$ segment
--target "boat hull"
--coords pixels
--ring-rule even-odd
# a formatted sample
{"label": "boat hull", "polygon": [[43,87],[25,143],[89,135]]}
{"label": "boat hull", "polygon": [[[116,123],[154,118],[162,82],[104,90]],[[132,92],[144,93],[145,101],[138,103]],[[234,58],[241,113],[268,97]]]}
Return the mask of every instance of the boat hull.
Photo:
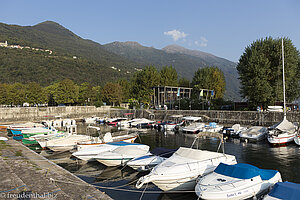
{"label": "boat hull", "polygon": [[269,143],[274,145],[278,144],[278,145],[282,144],[286,144],[294,141],[294,138],[296,134],[297,133],[290,135],[281,135],[277,137],[275,136],[270,136],[269,134],[268,139],[267,137]]}

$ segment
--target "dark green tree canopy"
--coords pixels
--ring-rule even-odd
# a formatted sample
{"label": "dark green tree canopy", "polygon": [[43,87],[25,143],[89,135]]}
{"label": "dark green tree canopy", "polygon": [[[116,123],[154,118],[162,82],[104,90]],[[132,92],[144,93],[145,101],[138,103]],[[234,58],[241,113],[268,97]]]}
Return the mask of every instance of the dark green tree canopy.
{"label": "dark green tree canopy", "polygon": [[[241,88],[241,95],[253,104],[253,106],[262,105],[265,107],[269,105],[273,105],[276,101],[283,101],[282,66],[282,51],[281,38],[276,39],[270,38],[261,39],[254,42],[245,48],[245,51],[239,60],[237,68],[239,73],[242,87]],[[285,70],[286,96],[288,101],[292,101],[298,98],[300,93],[299,86],[299,75],[300,71],[299,58],[299,52],[288,38],[284,38],[284,50]]]}
{"label": "dark green tree canopy", "polygon": [[103,88],[102,93],[103,91],[103,96],[104,100],[113,105],[113,106],[117,105],[121,105],[120,104],[124,98],[123,91],[123,90],[122,86],[119,85],[121,84],[108,82]]}
{"label": "dark green tree canopy", "polygon": [[225,82],[225,78],[223,73],[219,68],[215,67],[204,67],[206,68],[201,68],[196,71],[192,81],[193,89],[194,87],[195,92],[200,93],[201,89],[205,89],[214,90],[214,98],[223,98],[225,90],[226,83]]}
{"label": "dark green tree canopy", "polygon": [[178,84],[178,77],[176,69],[171,66],[167,66],[163,67],[160,71],[160,84],[164,86],[177,86]]}
{"label": "dark green tree canopy", "polygon": [[141,71],[136,73],[132,79],[131,82],[131,91],[132,97],[139,101],[140,103],[149,104],[150,102],[151,95],[153,94],[153,89],[152,91],[151,87],[160,85],[160,75],[156,68],[152,66],[147,66]]}

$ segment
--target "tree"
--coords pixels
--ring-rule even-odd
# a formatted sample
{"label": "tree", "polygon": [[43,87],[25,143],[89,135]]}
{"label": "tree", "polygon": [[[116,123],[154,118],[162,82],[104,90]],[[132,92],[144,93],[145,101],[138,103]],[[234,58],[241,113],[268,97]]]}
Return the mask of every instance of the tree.
{"label": "tree", "polygon": [[164,86],[177,86],[178,84],[178,80],[177,82],[178,77],[176,69],[171,66],[166,66],[162,68],[160,72],[160,84]]}
{"label": "tree", "polygon": [[33,82],[26,84],[26,102],[30,104],[43,104],[47,102],[47,95],[46,90],[37,83]]}
{"label": "tree", "polygon": [[181,87],[190,87],[190,81],[185,78],[180,78],[178,82],[178,86]]}
{"label": "tree", "polygon": [[131,81],[131,97],[146,105],[150,103],[151,97],[153,93],[152,87],[154,86],[158,86],[160,82],[160,75],[156,68],[152,66],[148,66],[143,69],[143,71],[137,72],[134,76]]}
{"label": "tree", "polygon": [[[204,67],[206,68],[201,68],[196,71],[192,81],[192,84],[194,88],[194,91],[199,94],[201,90],[202,89],[214,90],[214,98],[223,98],[225,90],[226,83],[225,82],[225,78],[223,73],[219,68],[215,67]],[[204,95],[206,95],[205,92]]]}
{"label": "tree", "polygon": [[9,103],[12,105],[23,105],[24,102],[26,102],[26,89],[25,85],[24,85],[20,83],[15,83],[9,87],[10,89],[8,93],[10,101]]}
{"label": "tree", "polygon": [[3,83],[5,84],[0,84],[0,105],[7,105],[11,104],[11,100],[12,101],[9,94],[10,88],[11,86],[7,84]]}
{"label": "tree", "polygon": [[121,79],[116,82],[122,87],[122,92],[124,96],[124,100],[128,101],[128,100],[130,97],[130,82],[129,84],[128,80],[124,79]]}
{"label": "tree", "polygon": [[[261,105],[265,107],[269,105],[274,105],[275,101],[283,101],[282,76],[282,53],[281,38],[276,39],[270,38],[261,39],[254,42],[245,48],[245,53],[240,57],[237,69],[239,73],[242,87],[241,88],[241,95],[245,98],[254,106]],[[290,39],[284,38],[284,49],[286,93],[287,100],[292,101],[298,98],[300,94],[299,83],[299,72],[300,74],[299,65],[299,51],[295,48]]]}
{"label": "tree", "polygon": [[103,87],[102,94],[103,92],[103,98],[104,100],[110,102],[108,103],[112,103],[113,106],[118,105],[121,103],[124,97],[123,92],[122,93],[123,88],[117,83],[113,83],[109,82]]}
{"label": "tree", "polygon": [[78,103],[83,104],[87,104],[89,105],[93,96],[93,88],[91,84],[86,82],[82,83],[79,87],[79,90]]}
{"label": "tree", "polygon": [[48,90],[50,90],[50,94],[52,94],[54,101],[58,104],[71,104],[77,102],[79,95],[79,88],[72,80],[68,79],[65,79],[48,87]]}

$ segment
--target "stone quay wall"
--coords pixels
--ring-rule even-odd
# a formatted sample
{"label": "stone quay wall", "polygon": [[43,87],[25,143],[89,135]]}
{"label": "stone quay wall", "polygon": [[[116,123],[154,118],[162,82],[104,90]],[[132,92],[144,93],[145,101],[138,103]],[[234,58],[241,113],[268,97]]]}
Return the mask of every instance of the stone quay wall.
{"label": "stone quay wall", "polygon": [[[124,116],[125,113],[132,113],[132,117],[143,117],[155,120],[170,120],[170,116],[174,115],[193,116],[201,116],[205,122],[212,122],[212,121],[223,124],[233,124],[238,123],[244,125],[259,125],[268,126],[280,121],[283,119],[283,113],[273,112],[242,111],[232,111],[210,110],[146,110],[114,109],[108,106],[104,106],[97,108],[93,106],[67,106],[63,107],[22,107],[4,108],[0,108],[0,123],[19,121],[32,121],[52,119],[59,117],[64,118],[82,118],[95,116],[100,117],[119,117]],[[300,112],[287,112],[287,119],[292,122],[300,122]]]}

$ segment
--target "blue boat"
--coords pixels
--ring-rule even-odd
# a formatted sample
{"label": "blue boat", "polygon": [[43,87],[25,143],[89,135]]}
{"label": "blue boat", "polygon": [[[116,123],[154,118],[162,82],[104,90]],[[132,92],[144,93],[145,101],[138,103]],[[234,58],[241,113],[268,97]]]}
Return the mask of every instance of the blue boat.
{"label": "blue boat", "polygon": [[277,182],[271,191],[270,191],[268,195],[264,197],[264,200],[299,200],[300,198],[300,184],[289,182],[278,182],[278,184]]}

